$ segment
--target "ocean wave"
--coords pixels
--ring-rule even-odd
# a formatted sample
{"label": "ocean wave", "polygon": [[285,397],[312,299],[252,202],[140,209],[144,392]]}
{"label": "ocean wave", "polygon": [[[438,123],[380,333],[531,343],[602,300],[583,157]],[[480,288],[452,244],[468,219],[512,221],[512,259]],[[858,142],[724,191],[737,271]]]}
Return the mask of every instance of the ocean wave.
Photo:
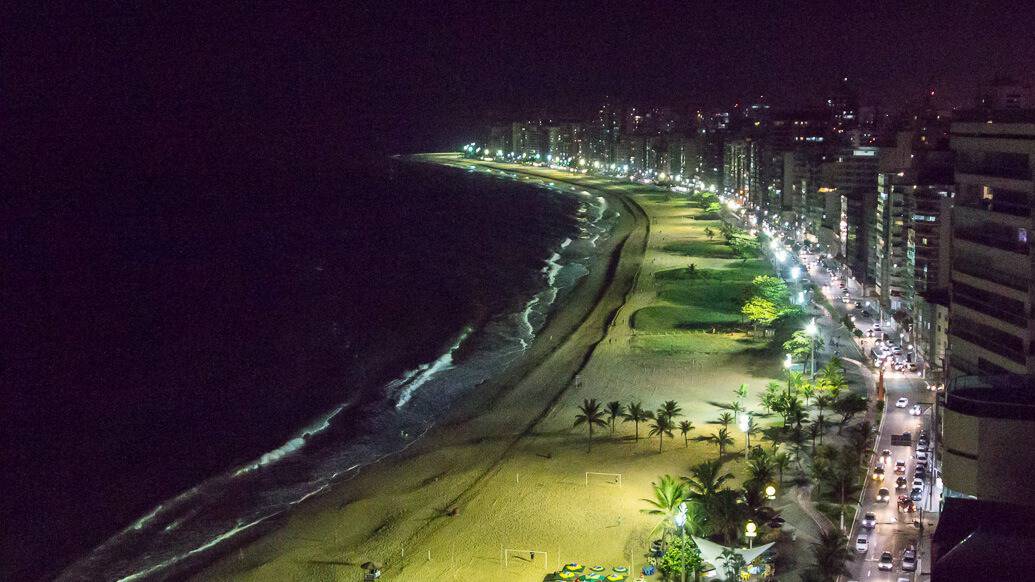
{"label": "ocean wave", "polygon": [[471,327],[466,327],[452,347],[435,360],[417,367],[418,372],[410,381],[402,385],[397,398],[396,408],[402,408],[412,397],[415,391],[430,380],[437,374],[452,367],[453,363],[452,356],[472,331]]}

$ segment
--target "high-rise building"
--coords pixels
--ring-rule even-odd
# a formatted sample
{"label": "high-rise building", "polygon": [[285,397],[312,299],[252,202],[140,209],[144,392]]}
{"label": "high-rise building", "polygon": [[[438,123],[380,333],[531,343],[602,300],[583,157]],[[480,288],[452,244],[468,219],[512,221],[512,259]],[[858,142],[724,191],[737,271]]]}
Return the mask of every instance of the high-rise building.
{"label": "high-rise building", "polygon": [[587,129],[587,136],[589,156],[592,160],[597,160],[605,164],[613,163],[616,159],[616,148],[621,133],[622,117],[621,110],[610,101],[605,101],[599,110]]}
{"label": "high-rise building", "polygon": [[820,242],[828,247],[828,253],[841,256],[857,278],[865,284],[872,282],[872,275],[869,271],[871,250],[874,246],[872,238],[877,196],[877,177],[882,157],[882,149],[877,147],[852,147],[843,149],[823,163],[820,174],[820,191],[824,196],[826,204],[820,231]]}
{"label": "high-rise building", "polygon": [[540,156],[544,149],[543,144],[543,138],[542,123],[538,121],[519,121],[511,124],[512,137],[511,140],[513,151],[518,156],[525,156],[531,158]]}
{"label": "high-rise building", "polygon": [[964,116],[952,124],[951,145],[956,154],[956,192],[952,212],[952,254],[951,258],[949,348],[950,376],[974,374],[1031,373],[1035,370],[1034,320],[1032,314],[1035,273],[1031,241],[1033,233],[1033,168],[1035,164],[1035,110],[983,111]]}

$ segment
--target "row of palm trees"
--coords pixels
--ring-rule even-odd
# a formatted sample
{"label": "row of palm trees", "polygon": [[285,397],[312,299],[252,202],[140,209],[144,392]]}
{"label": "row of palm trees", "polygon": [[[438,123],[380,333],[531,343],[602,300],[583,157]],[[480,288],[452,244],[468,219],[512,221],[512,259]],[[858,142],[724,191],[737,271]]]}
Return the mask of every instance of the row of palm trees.
{"label": "row of palm trees", "polygon": [[584,399],[575,418],[574,428],[585,424],[588,428],[587,448],[591,451],[594,427],[609,428],[613,436],[616,428],[616,423],[619,419],[624,423],[633,422],[635,430],[635,440],[639,439],[639,427],[641,423],[648,423],[648,437],[659,437],[659,452],[663,451],[663,440],[665,436],[674,438],[674,430],[678,429],[688,444],[688,434],[695,429],[692,422],[687,420],[676,422],[676,418],[683,415],[681,408],[675,400],[666,401],[655,411],[646,410],[638,401],[627,406],[618,401],[613,401],[603,405],[595,399]]}
{"label": "row of palm trees", "polygon": [[[683,415],[682,409],[676,401],[672,400],[665,401],[657,410],[653,411],[644,408],[641,402],[635,402],[625,405],[618,401],[613,401],[603,404],[595,399],[585,399],[578,408],[573,427],[587,425],[587,450],[591,451],[594,427],[609,428],[613,437],[617,421],[634,423],[634,439],[638,442],[640,423],[648,424],[648,438],[659,437],[659,452],[663,451],[664,436],[674,438],[674,431],[678,429],[684,440],[684,446],[688,446],[690,435],[696,428],[691,420],[675,420]],[[732,423],[742,414],[748,414],[747,429],[748,447],[750,447],[750,438],[762,431],[753,414],[747,412],[744,403],[748,396],[748,388],[746,384],[742,384],[734,390],[736,398],[729,405],[723,405],[728,411],[721,414],[715,422],[721,426],[715,434],[697,436],[694,440],[713,444],[717,446],[720,457],[725,454],[727,447],[733,445],[734,441],[728,427]]]}

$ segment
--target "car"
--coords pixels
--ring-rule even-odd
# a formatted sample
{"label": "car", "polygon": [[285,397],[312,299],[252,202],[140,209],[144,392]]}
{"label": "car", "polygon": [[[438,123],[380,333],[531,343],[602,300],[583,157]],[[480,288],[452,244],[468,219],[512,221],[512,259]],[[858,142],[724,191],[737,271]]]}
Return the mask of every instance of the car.
{"label": "car", "polygon": [[857,300],[854,304],[855,309],[856,308],[860,308],[862,307],[862,303],[858,301]]}
{"label": "car", "polygon": [[874,336],[874,332],[872,329],[865,331],[865,335],[872,338]]}
{"label": "car", "polygon": [[889,462],[891,458],[892,454],[891,450],[889,449],[883,449],[881,452],[881,457],[884,461],[885,462]]}
{"label": "car", "polygon": [[914,372],[918,371],[918,364],[914,362],[909,362],[907,367],[909,371]]}
{"label": "car", "polygon": [[922,489],[924,485],[924,481],[923,477],[914,477],[912,484],[913,488],[920,488]]}
{"label": "car", "polygon": [[907,495],[899,495],[898,500],[897,507],[899,512],[911,513],[915,510],[914,503]]}
{"label": "car", "polygon": [[919,469],[915,471],[914,472],[914,477],[913,475],[914,481],[917,479],[923,480],[926,479],[927,475],[925,470]]}
{"label": "car", "polygon": [[914,487],[911,491],[909,496],[910,500],[914,501],[920,501],[922,497],[922,489],[918,487]]}
{"label": "car", "polygon": [[885,477],[885,471],[883,466],[878,465],[873,469],[872,479],[877,480],[883,481]]}
{"label": "car", "polygon": [[899,476],[896,480],[896,488],[900,489],[905,488],[908,482],[907,478],[904,476]]}
{"label": "car", "polygon": [[875,513],[869,512],[864,515],[861,523],[862,527],[868,529],[872,529],[876,527],[877,522]]}
{"label": "car", "polygon": [[917,553],[915,547],[911,546],[903,552],[902,561],[902,570],[911,572],[916,570],[917,564]]}
{"label": "car", "polygon": [[895,406],[898,408],[905,408],[908,404],[908,399],[904,397],[900,397],[896,402]]}
{"label": "car", "polygon": [[857,538],[855,546],[856,551],[860,553],[866,553],[868,550],[868,537],[860,534]]}
{"label": "car", "polygon": [[921,441],[918,441],[916,449],[918,451],[928,452],[929,448],[929,443],[925,440]]}
{"label": "car", "polygon": [[927,453],[923,451],[917,451],[915,455],[916,459],[919,461],[924,461],[926,465],[927,456]]}
{"label": "car", "polygon": [[923,412],[921,406],[918,404],[914,404],[910,409],[910,415],[915,416],[921,416]]}
{"label": "car", "polygon": [[906,461],[902,459],[895,461],[894,472],[899,475],[904,475],[906,471]]}
{"label": "car", "polygon": [[892,347],[892,350],[895,355],[901,355],[903,352],[901,347],[896,345]]}
{"label": "car", "polygon": [[867,310],[863,310],[861,314],[862,315],[867,318],[872,317],[872,313],[871,312]]}
{"label": "car", "polygon": [[876,501],[885,503],[889,502],[890,496],[890,491],[886,488],[880,488],[877,494]]}
{"label": "car", "polygon": [[885,570],[889,571],[893,569],[894,561],[892,553],[888,551],[883,551],[878,562],[878,566],[879,570]]}

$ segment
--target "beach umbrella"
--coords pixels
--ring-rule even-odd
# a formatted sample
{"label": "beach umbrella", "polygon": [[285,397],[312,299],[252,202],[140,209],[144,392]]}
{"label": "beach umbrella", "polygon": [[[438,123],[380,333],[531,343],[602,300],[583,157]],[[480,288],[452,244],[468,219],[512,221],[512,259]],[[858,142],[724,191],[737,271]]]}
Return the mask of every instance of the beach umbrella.
{"label": "beach umbrella", "polygon": [[606,580],[610,582],[620,582],[625,580],[626,578],[625,574],[619,574],[615,573],[617,574],[612,574],[606,577]]}
{"label": "beach umbrella", "polygon": [[622,574],[628,573],[628,568],[624,566],[617,566],[613,568],[614,572]]}
{"label": "beach umbrella", "polygon": [[578,563],[569,563],[564,566],[564,570],[571,572],[579,572],[583,570],[584,566]]}
{"label": "beach umbrella", "polygon": [[568,580],[572,579],[576,576],[573,572],[569,571],[563,571],[559,573],[558,572],[558,577],[564,580]]}
{"label": "beach umbrella", "polygon": [[598,565],[590,568],[591,572],[602,572],[606,569],[602,566]]}

